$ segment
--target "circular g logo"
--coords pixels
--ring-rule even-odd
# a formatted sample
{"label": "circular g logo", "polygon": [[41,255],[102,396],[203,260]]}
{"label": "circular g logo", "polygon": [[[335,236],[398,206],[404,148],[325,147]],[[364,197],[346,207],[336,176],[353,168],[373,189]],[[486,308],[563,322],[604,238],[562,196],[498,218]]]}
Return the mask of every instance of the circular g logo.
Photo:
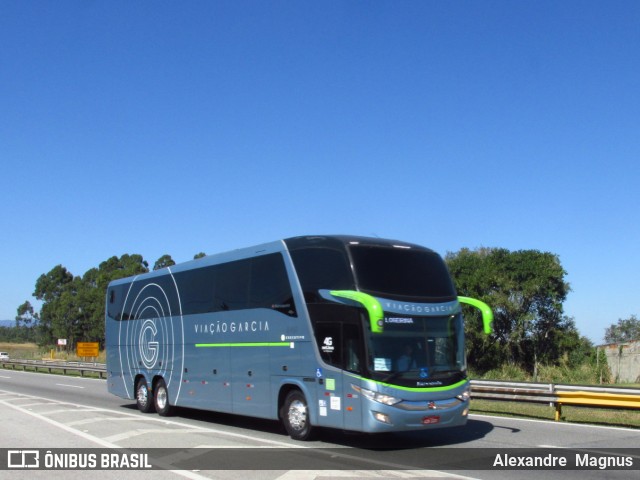
{"label": "circular g logo", "polygon": [[155,366],[158,359],[159,344],[156,340],[156,336],[158,332],[155,323],[152,319],[146,319],[141,328],[139,336],[139,343],[140,353],[144,366],[149,369]]}
{"label": "circular g logo", "polygon": [[175,397],[172,401],[177,402],[180,395],[184,365],[184,357],[182,353],[184,346],[184,328],[179,291],[171,273],[149,279],[144,277],[131,282],[124,302],[123,311],[127,313],[127,320],[120,322],[119,329],[120,360],[123,376],[131,376],[124,381],[128,396],[136,393],[130,393],[127,387],[132,386],[135,375],[144,374],[148,380],[157,375],[164,378],[167,386]]}

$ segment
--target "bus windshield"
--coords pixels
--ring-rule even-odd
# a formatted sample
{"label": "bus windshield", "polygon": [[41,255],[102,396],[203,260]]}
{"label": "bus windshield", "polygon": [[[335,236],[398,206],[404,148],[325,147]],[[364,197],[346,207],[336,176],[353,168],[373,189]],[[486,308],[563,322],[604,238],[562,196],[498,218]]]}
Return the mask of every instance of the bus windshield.
{"label": "bus windshield", "polygon": [[423,249],[413,249],[409,247],[386,247],[359,245],[351,245],[350,250],[357,283],[360,290],[387,298],[401,298],[413,297],[438,301],[453,300],[457,296],[446,266],[441,258],[437,253]]}
{"label": "bus windshield", "polygon": [[383,333],[370,333],[367,340],[369,356],[368,369],[372,379],[393,384],[412,387],[449,385],[466,378],[466,362],[465,358],[463,325],[461,313],[451,315],[434,317],[386,316]]}

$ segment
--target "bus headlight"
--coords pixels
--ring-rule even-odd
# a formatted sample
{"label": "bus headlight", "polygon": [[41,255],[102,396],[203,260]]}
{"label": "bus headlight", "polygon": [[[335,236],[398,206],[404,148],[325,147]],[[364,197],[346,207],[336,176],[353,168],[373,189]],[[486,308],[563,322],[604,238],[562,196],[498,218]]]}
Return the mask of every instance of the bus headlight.
{"label": "bus headlight", "polygon": [[352,388],[360,393],[367,398],[376,402],[391,406],[396,404],[402,401],[402,399],[372,391],[358,386],[352,385]]}
{"label": "bus headlight", "polygon": [[470,398],[470,393],[468,389],[465,389],[462,394],[456,396],[457,399],[463,402],[468,402]]}

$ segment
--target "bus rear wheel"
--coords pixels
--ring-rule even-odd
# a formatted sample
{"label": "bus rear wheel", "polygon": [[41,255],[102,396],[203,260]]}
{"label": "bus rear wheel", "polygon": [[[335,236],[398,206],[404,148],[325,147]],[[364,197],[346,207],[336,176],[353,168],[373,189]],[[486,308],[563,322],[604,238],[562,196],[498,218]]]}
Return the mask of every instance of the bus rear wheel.
{"label": "bus rear wheel", "polygon": [[153,411],[154,403],[151,397],[152,395],[148,387],[147,381],[143,376],[137,381],[135,391],[137,408],[143,413],[149,413]]}
{"label": "bus rear wheel", "polygon": [[298,390],[293,390],[287,394],[281,412],[281,418],[284,426],[287,432],[292,439],[301,441],[310,440],[314,433],[309,417],[309,410],[307,402],[303,393]]}
{"label": "bus rear wheel", "polygon": [[157,412],[160,416],[168,416],[172,415],[173,411],[173,407],[169,404],[169,396],[167,387],[165,381],[161,378],[155,382],[154,406]]}

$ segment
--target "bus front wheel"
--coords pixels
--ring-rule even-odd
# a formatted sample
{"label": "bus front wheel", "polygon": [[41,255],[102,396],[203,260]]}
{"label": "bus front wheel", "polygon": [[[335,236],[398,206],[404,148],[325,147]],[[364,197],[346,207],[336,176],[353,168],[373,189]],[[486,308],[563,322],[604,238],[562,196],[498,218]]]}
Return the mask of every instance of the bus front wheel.
{"label": "bus front wheel", "polygon": [[167,387],[165,382],[161,377],[155,384],[154,404],[157,412],[160,416],[169,416],[173,413],[173,409],[169,402],[169,396]]}
{"label": "bus front wheel", "polygon": [[137,407],[141,412],[146,413],[150,413],[153,409],[154,403],[151,397],[152,395],[148,387],[147,382],[143,376],[137,381],[135,390],[136,394],[136,403]]}
{"label": "bus front wheel", "polygon": [[313,429],[309,417],[309,410],[307,402],[303,393],[298,390],[293,390],[287,394],[281,412],[281,416],[285,429],[292,439],[302,441],[311,439],[313,433]]}

